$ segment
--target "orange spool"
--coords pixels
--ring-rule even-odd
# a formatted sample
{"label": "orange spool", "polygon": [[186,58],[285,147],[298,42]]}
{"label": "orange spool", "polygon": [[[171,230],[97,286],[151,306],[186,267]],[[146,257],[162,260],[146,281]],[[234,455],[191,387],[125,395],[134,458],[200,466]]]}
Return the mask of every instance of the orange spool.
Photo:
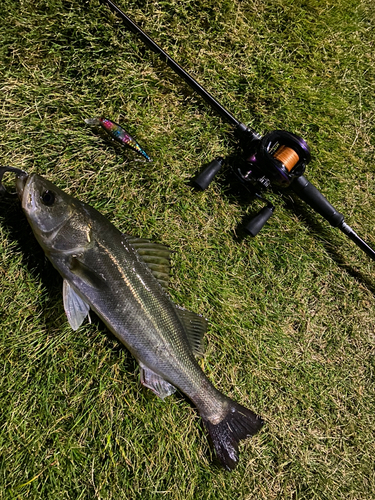
{"label": "orange spool", "polygon": [[297,153],[293,149],[286,146],[282,145],[277,150],[273,156],[274,156],[274,158],[278,160],[284,165],[289,173],[298,162],[299,161],[299,157]]}

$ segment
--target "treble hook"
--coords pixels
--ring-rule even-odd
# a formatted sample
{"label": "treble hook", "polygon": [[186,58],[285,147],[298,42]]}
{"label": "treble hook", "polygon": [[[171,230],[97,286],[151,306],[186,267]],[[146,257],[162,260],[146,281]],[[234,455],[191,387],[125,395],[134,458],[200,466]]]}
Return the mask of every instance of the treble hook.
{"label": "treble hook", "polygon": [[6,188],[2,183],[2,180],[5,173],[10,172],[14,173],[19,177],[23,177],[28,175],[26,172],[20,169],[14,167],[6,166],[0,166],[0,196],[5,195],[13,197],[17,196],[17,192],[9,192]]}

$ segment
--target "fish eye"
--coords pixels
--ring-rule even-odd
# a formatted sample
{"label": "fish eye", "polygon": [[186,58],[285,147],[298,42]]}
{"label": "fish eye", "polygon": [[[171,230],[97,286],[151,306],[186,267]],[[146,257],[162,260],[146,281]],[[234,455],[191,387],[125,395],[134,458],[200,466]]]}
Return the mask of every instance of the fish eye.
{"label": "fish eye", "polygon": [[47,190],[42,193],[41,198],[42,202],[47,206],[52,206],[55,200],[55,194],[53,191]]}

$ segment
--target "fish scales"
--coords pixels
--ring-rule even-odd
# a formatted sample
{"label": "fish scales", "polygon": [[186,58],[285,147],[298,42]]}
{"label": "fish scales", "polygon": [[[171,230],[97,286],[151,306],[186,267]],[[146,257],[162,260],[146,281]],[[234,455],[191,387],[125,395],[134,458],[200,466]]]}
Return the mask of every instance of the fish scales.
{"label": "fish scales", "polygon": [[185,336],[181,335],[181,324],[174,305],[124,236],[113,226],[108,224],[108,220],[89,207],[85,206],[89,220],[95,220],[91,224],[91,237],[96,242],[81,255],[80,261],[89,268],[95,269],[99,275],[108,277],[101,288],[91,286],[86,280],[70,270],[66,257],[52,251],[48,257],[57,269],[65,269],[64,278],[70,280],[74,287],[83,298],[90,301],[91,307],[101,318],[119,340],[123,342],[136,358],[152,370],[161,375],[168,373],[168,380],[189,396],[195,404],[200,406],[204,415],[209,417],[213,401],[217,401],[217,391],[213,386],[209,387],[215,394],[213,398],[209,397],[207,380],[192,353]]}
{"label": "fish scales", "polygon": [[[227,397],[217,390],[201,369],[196,359],[201,350],[201,342],[207,323],[200,317],[175,305],[164,289],[165,275],[169,269],[168,257],[170,253],[165,247],[120,233],[106,218],[90,206],[72,197],[41,176],[33,175],[21,176],[17,181],[17,189],[22,202],[22,206],[35,235],[50,261],[63,277],[63,289],[64,305],[69,322],[74,329],[78,328],[91,309],[100,317],[108,328],[129,350],[138,361],[140,365],[142,383],[161,397],[169,396],[178,387],[196,406],[208,431],[217,456],[222,465],[230,471],[238,463],[238,445],[240,440],[256,433],[264,423],[256,414]],[[158,275],[164,278],[157,280]]]}

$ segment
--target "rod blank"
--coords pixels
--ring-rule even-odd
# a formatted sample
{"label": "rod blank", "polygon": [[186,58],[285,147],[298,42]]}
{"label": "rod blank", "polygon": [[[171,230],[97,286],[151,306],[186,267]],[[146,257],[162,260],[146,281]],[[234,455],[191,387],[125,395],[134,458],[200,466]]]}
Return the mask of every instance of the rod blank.
{"label": "rod blank", "polygon": [[194,90],[221,116],[230,123],[236,127],[243,125],[208,92],[171,57],[150,37],[135,23],[113,2],[110,0],[101,0],[102,3],[106,3],[112,11],[118,15],[129,30],[138,35],[141,40],[154,52],[159,55],[164,62],[170,67]]}

